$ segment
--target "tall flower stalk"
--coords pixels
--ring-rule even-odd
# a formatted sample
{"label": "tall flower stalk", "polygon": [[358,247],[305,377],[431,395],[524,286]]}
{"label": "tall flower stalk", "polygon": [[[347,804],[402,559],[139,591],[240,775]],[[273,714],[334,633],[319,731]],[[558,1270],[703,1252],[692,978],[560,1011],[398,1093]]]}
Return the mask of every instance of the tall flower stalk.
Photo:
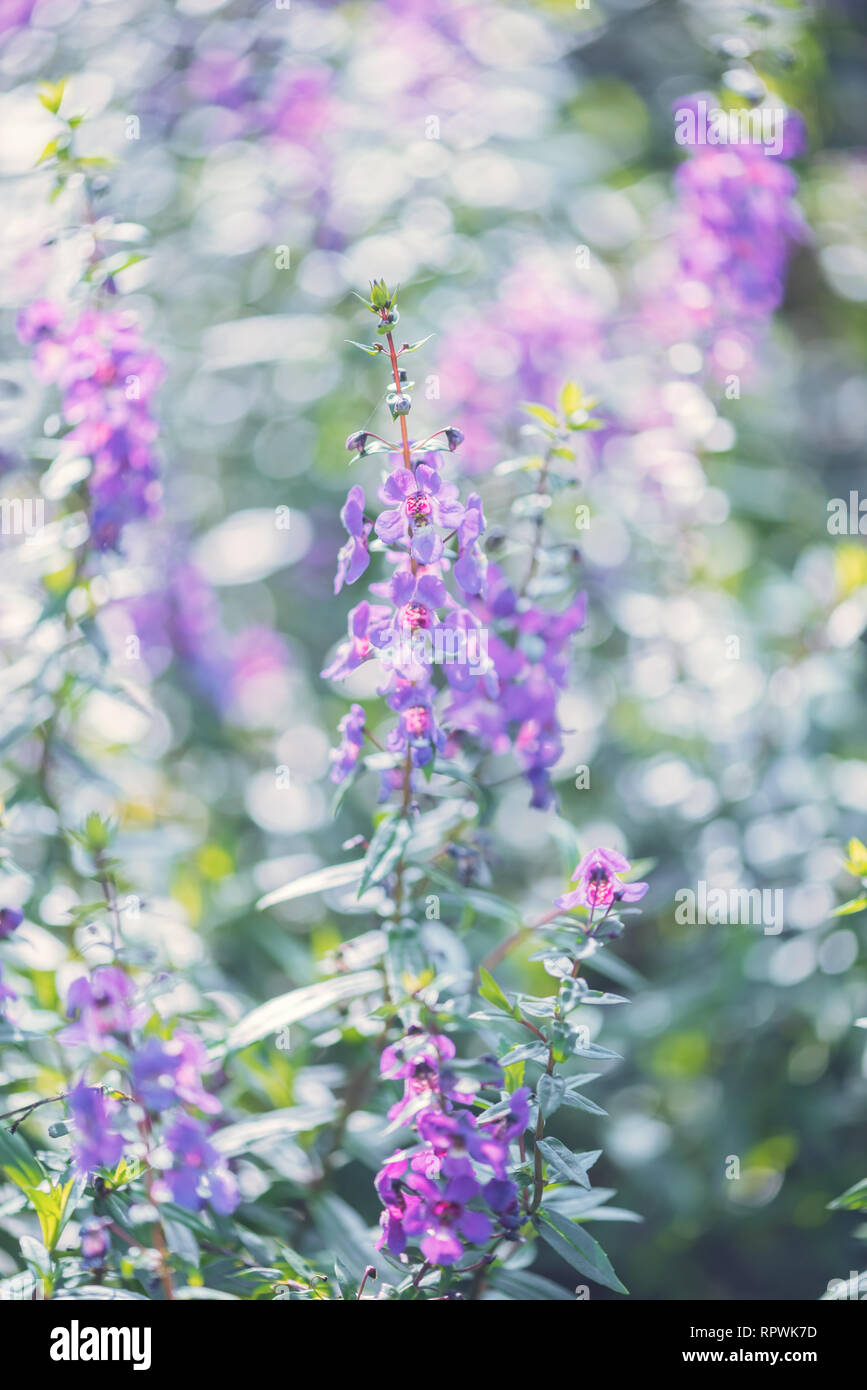
{"label": "tall flower stalk", "polygon": [[[378,489],[386,510],[371,516],[361,486],[351,487],[341,516],[349,536],[339,558],[335,592],[362,579],[376,550],[384,554],[391,574],[369,585],[377,604],[364,599],[349,614],[349,636],[323,675],[340,681],[374,658],[383,666],[381,694],[395,717],[381,740],[367,733],[365,708],[356,703],[341,723],[342,743],[333,755],[332,780],[342,784],[366,766],[365,735],[373,741],[387,807],[369,843],[360,875],[359,896],[380,885],[394,906],[389,942],[415,939],[417,972],[387,968],[386,1031],[401,1030],[381,1054],[380,1071],[386,1083],[402,1082],[402,1094],[388,1110],[389,1130],[405,1133],[404,1143],[384,1160],[375,1183],[383,1208],[378,1249],[400,1277],[389,1287],[393,1297],[483,1297],[489,1279],[506,1287],[518,1250],[538,1236],[589,1279],[625,1293],[605,1254],[579,1222],[598,1206],[587,1175],[599,1152],[573,1153],[546,1128],[561,1106],[604,1114],[582,1091],[595,1076],[573,1074],[573,1058],[614,1059],[617,1055],[591,1041],[589,1028],[575,1020],[584,1006],[624,1003],[622,997],[592,988],[578,973],[606,941],[620,933],[625,905],[642,898],[647,885],[626,881],[631,864],[615,850],[593,849],[576,867],[573,887],[535,928],[522,927],[493,955],[497,963],[531,932],[538,938],[534,956],[558,983],[556,996],[507,995],[483,964],[478,975],[484,1008],[469,1015],[486,1049],[461,1059],[457,1043],[473,1005],[463,987],[426,955],[404,887],[405,869],[440,884],[438,873],[414,847],[423,772],[450,774],[449,754],[478,759],[497,740],[515,748],[540,807],[553,801],[548,771],[560,753],[557,694],[566,681],[565,647],[586,612],[583,594],[561,612],[540,609],[534,589],[544,545],[544,509],[564,463],[575,462],[568,432],[593,426],[589,407],[574,384],[562,391],[559,414],[535,403],[527,408],[546,445],[536,464],[537,480],[523,583],[513,590],[501,569],[489,565],[480,545],[485,526],[480,496],[472,493],[465,506],[443,472],[438,454],[452,452],[463,436],[453,425],[415,442],[410,436],[411,384],[399,360],[421,344],[394,345],[397,295],[375,280],[365,302],[385,343],[354,344],[373,356],[386,356],[391,379],[387,402],[401,438],[393,442],[365,430],[349,435],[348,446],[361,458],[381,454],[398,458]],[[443,634],[485,634],[486,659],[475,669],[460,650],[439,687],[433,679],[437,638]],[[458,861],[462,847],[458,838],[446,847]]]}

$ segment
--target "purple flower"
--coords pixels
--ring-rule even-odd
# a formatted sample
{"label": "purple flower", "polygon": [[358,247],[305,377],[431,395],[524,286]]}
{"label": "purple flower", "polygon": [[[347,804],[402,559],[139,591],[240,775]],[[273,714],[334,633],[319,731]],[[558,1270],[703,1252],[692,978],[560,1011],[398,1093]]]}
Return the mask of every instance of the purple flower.
{"label": "purple flower", "polygon": [[330,781],[339,784],[346,780],[354,771],[363,747],[366,716],[364,708],[354,703],[340,722],[339,727],[341,742],[338,748],[332,750],[330,756],[331,760]]}
{"label": "purple flower", "polygon": [[79,1172],[86,1174],[100,1167],[114,1168],[121,1158],[124,1145],[122,1137],[113,1129],[113,1121],[118,1109],[117,1103],[105,1097],[99,1088],[86,1085],[82,1078],[68,1095],[71,1118],[74,1122],[73,1139],[73,1154]]}
{"label": "purple flower", "polygon": [[45,337],[50,337],[63,319],[63,308],[52,300],[38,300],[20,310],[16,318],[16,330],[20,341],[25,344],[33,344]]}
{"label": "purple flower", "polygon": [[387,697],[388,706],[399,715],[397,724],[389,733],[387,740],[388,751],[402,756],[409,752],[413,768],[421,768],[433,760],[435,750],[442,751],[445,746],[445,738],[437,723],[432,706],[433,690],[429,683],[413,682],[397,677],[395,687]]}
{"label": "purple flower", "polygon": [[128,1034],[137,1018],[130,1004],[134,991],[133,983],[123,970],[113,966],[104,966],[96,968],[90,977],[82,976],[72,982],[67,995],[67,1017],[78,1017],[73,1024],[63,1029],[59,1036],[63,1042],[85,1044],[93,1050],[98,1051],[115,1041],[115,1036]]}
{"label": "purple flower", "polygon": [[482,1191],[485,1202],[494,1211],[507,1234],[515,1234],[525,1219],[519,1210],[517,1186],[509,1179],[495,1178],[486,1184]]}
{"label": "purple flower", "polygon": [[[757,357],[768,320],[783,299],[788,259],[794,243],[806,239],[806,226],[794,200],[798,181],[785,162],[802,151],[804,124],[797,112],[786,113],[781,133],[775,129],[773,145],[764,138],[733,138],[717,144],[700,143],[698,120],[687,135],[688,155],[676,174],[675,257],[660,290],[650,295],[643,313],[657,346],[693,340],[704,348],[710,369],[719,377],[748,370]],[[676,111],[692,111],[705,120],[715,104],[712,95],[700,94],[675,101]],[[760,108],[746,114],[751,119],[763,116]]]}
{"label": "purple flower", "polygon": [[352,584],[364,573],[370,562],[367,540],[372,526],[364,518],[365,497],[361,485],[354,485],[349,491],[340,515],[349,538],[339,552],[337,572],[334,583],[334,594],[339,593],[345,583]]}
{"label": "purple flower", "polygon": [[426,1063],[435,1074],[442,1063],[455,1057],[456,1053],[455,1043],[446,1035],[428,1033],[419,1025],[411,1025],[403,1038],[383,1050],[380,1060],[380,1074],[387,1079],[409,1078],[420,1063]]}
{"label": "purple flower", "polygon": [[464,509],[458,500],[456,485],[444,482],[436,467],[419,463],[414,470],[401,467],[389,474],[381,490],[382,501],[397,503],[395,507],[381,512],[375,523],[376,534],[388,545],[408,541],[412,557],[420,564],[427,565],[438,562],[443,552],[443,540],[433,528],[438,525],[452,530],[459,525],[464,515]]}
{"label": "purple flower", "polygon": [[454,1056],[454,1046],[448,1038],[421,1034],[410,1035],[400,1043],[385,1049],[380,1060],[381,1075],[389,1079],[404,1078],[404,1096],[388,1109],[388,1119],[394,1123],[407,1123],[427,1105],[437,1103],[439,1092],[441,1059]]}
{"label": "purple flower", "polygon": [[[446,588],[440,575],[434,571],[418,570],[414,573],[411,569],[398,569],[387,586],[382,586],[398,609],[419,608],[424,609],[429,619],[431,614],[447,602]],[[375,593],[380,586],[373,586]]]}
{"label": "purple flower", "polygon": [[[395,1255],[402,1254],[410,1243],[418,1245],[424,1258],[436,1265],[452,1265],[463,1255],[465,1244],[484,1245],[495,1232],[490,1216],[475,1204],[484,1200],[503,1232],[514,1232],[519,1224],[517,1189],[506,1177],[511,1142],[526,1128],[529,1118],[529,1089],[522,1088],[511,1097],[508,1110],[485,1123],[477,1122],[470,1109],[476,1083],[458,1075],[450,1065],[456,1055],[453,1041],[443,1034],[433,1034],[414,1024],[404,1037],[384,1050],[379,1067],[384,1078],[405,1080],[404,1098],[388,1111],[391,1121],[407,1123],[415,1119],[421,1143],[412,1150],[400,1150],[390,1157],[377,1174],[375,1185],[383,1207],[378,1248],[385,1246]],[[484,1171],[493,1169],[493,1179]]]}
{"label": "purple flower", "polygon": [[486,571],[486,561],[477,542],[486,528],[481,499],[478,494],[474,493],[469,496],[464,516],[458,527],[458,541],[459,557],[454,567],[455,577],[467,594],[479,594],[483,591]]}
{"label": "purple flower", "polygon": [[458,667],[447,674],[455,696],[443,715],[451,727],[469,732],[483,745],[498,755],[513,749],[532,789],[531,805],[543,809],[554,801],[549,769],[559,760],[563,748],[558,710],[558,698],[568,679],[569,645],[575,632],[583,625],[586,614],[586,595],[579,592],[563,612],[544,612],[534,605],[519,607],[517,596],[496,564],[488,565],[485,596],[470,599],[470,612],[488,635],[487,648],[488,663],[481,679]]}
{"label": "purple flower", "polygon": [[630,871],[631,866],[628,860],[617,852],[599,847],[588,852],[581,860],[573,872],[572,881],[577,883],[577,888],[554,900],[554,905],[564,910],[580,905],[593,909],[600,906],[607,909],[617,902],[636,902],[644,896],[648,888],[647,882],[623,883],[618,876]]}
{"label": "purple flower", "polygon": [[165,1144],[171,1156],[171,1165],[154,1185],[154,1196],[159,1200],[169,1197],[179,1205],[191,1211],[201,1210],[208,1202],[219,1214],[229,1214],[235,1210],[240,1199],[237,1182],[219,1153],[208,1141],[207,1135],[201,1124],[190,1116],[181,1115],[166,1133]]}
{"label": "purple flower", "polygon": [[122,312],[88,308],[65,327],[56,305],[39,300],[20,313],[17,328],[23,341],[34,345],[34,367],[43,381],[56,383],[61,391],[61,412],[66,423],[72,426],[64,440],[92,461],[88,481],[91,533],[96,548],[119,550],[122,530],[129,522],[159,514],[161,493],[154,444],[158,428],[150,413],[149,399],[164,375],[160,358],[143,347],[132,317]]}
{"label": "purple flower", "polygon": [[455,1183],[449,1181],[443,1184],[435,1182],[418,1172],[411,1172],[406,1184],[420,1199],[405,1211],[403,1227],[406,1234],[420,1236],[419,1244],[422,1254],[432,1264],[447,1266],[455,1264],[465,1251],[460,1238],[471,1244],[482,1245],[491,1238],[493,1231],[490,1220],[485,1213],[467,1208],[465,1201],[459,1199]]}
{"label": "purple flower", "polygon": [[17,992],[4,982],[2,967],[0,967],[0,1016],[5,1016],[5,1001],[18,998]]}
{"label": "purple flower", "polygon": [[493,1169],[498,1178],[504,1179],[511,1141],[524,1133],[529,1123],[529,1088],[521,1087],[511,1095],[508,1111],[489,1120],[482,1116],[478,1128],[481,1137],[480,1154]]}
{"label": "purple flower", "polygon": [[112,1223],[110,1217],[92,1217],[82,1224],[80,1231],[80,1241],[82,1258],[85,1265],[90,1268],[99,1267],[105,1262],[105,1258],[109,1251],[111,1242],[109,1232]]}
{"label": "purple flower", "polygon": [[0,909],[0,939],[8,939],[23,921],[23,912],[16,908],[8,907]]}
{"label": "purple flower", "polygon": [[179,1031],[172,1039],[165,1041],[154,1036],[149,1037],[133,1058],[131,1071],[137,1096],[149,1111],[158,1112],[178,1103],[189,1105],[212,1115],[222,1109],[219,1100],[204,1090],[199,1073],[208,1065],[207,1053],[200,1041],[191,1035]]}
{"label": "purple flower", "polygon": [[349,640],[340,646],[333,662],[321,672],[323,678],[332,680],[343,679],[360,666],[370,656],[372,639],[371,629],[382,626],[390,616],[390,609],[381,605],[371,605],[366,599],[351,610],[348,618]]}

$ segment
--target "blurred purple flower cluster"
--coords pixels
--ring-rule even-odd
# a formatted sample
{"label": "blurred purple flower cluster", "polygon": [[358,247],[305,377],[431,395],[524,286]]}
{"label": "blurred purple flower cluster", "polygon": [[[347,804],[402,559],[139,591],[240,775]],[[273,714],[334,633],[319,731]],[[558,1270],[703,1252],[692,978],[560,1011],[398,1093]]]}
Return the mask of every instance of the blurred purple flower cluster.
{"label": "blurred purple flower cluster", "polygon": [[567,375],[580,376],[604,353],[607,327],[605,311],[589,294],[552,267],[551,262],[528,257],[517,261],[502,281],[497,300],[440,338],[437,369],[442,393],[464,428],[467,442],[467,472],[476,473],[488,469],[502,457],[504,424],[513,419],[519,402],[550,400]]}
{"label": "blurred purple flower cluster", "polygon": [[395,1255],[401,1255],[409,1244],[416,1245],[431,1265],[450,1266],[463,1257],[465,1246],[484,1246],[495,1234],[514,1235],[520,1223],[517,1188],[508,1176],[511,1143],[523,1133],[529,1121],[529,1088],[521,1087],[504,1104],[477,1118],[469,1108],[475,1098],[476,1085],[449,1066],[455,1056],[455,1044],[445,1035],[426,1032],[420,1025],[412,1025],[400,1041],[384,1049],[379,1068],[384,1078],[404,1080],[404,1096],[388,1112],[393,1123],[416,1126],[420,1143],[392,1154],[376,1176],[376,1188],[384,1207],[378,1248],[385,1246]]}
{"label": "blurred purple flower cluster", "polygon": [[219,598],[202,572],[190,561],[181,560],[169,565],[163,585],[123,604],[139,637],[145,662],[153,675],[158,677],[174,659],[198,696],[203,697],[218,715],[241,718],[245,698],[258,684],[287,671],[288,653],[284,639],[271,629],[261,625],[250,626],[232,635],[225,630]]}
{"label": "blurred purple flower cluster", "polygon": [[[207,1126],[189,1110],[215,1116],[222,1108],[219,1100],[203,1088],[201,1075],[208,1065],[207,1051],[198,1038],[180,1029],[170,1038],[151,1034],[143,1040],[136,1036],[144,1021],[144,1010],[134,1002],[135,984],[118,966],[104,966],[74,981],[67,994],[67,1012],[75,1021],[63,1031],[65,1043],[86,1045],[91,1052],[122,1050],[127,1054],[132,1096],[122,1099],[80,1079],[67,1097],[73,1126],[73,1150],[78,1171],[86,1174],[99,1167],[115,1167],[127,1147],[123,1123],[131,1101],[140,1137],[148,1140],[147,1162],[154,1176],[149,1191],[155,1201],[170,1199],[193,1211],[209,1202],[218,1212],[232,1212],[239,1201],[236,1180],[209,1139]],[[161,1141],[155,1139],[154,1124],[166,1121]]]}
{"label": "blurred purple flower cluster", "polygon": [[[695,342],[705,350],[710,371],[718,376],[750,370],[767,322],[783,300],[787,264],[793,245],[806,236],[805,222],[794,201],[799,181],[785,161],[802,153],[805,138],[803,121],[798,112],[774,112],[781,126],[779,145],[775,148],[757,138],[717,143],[687,142],[688,156],[676,171],[675,190],[673,262],[663,290],[651,294],[646,317],[654,338],[667,345],[683,341]],[[690,112],[713,103],[712,96],[690,96],[675,103],[678,112]]]}
{"label": "blurred purple flower cluster", "polygon": [[544,809],[553,803],[550,770],[562,753],[562,735],[557,702],[568,681],[568,648],[571,637],[585,625],[587,601],[586,593],[578,592],[563,612],[547,611],[517,594],[497,565],[489,565],[487,594],[472,601],[474,617],[489,629],[488,650],[492,667],[486,678],[455,691],[447,715],[451,726],[472,734],[487,749],[497,755],[513,750],[532,791],[531,806]]}
{"label": "blurred purple flower cluster", "polygon": [[21,342],[32,346],[36,372],[44,382],[56,384],[61,391],[63,420],[70,428],[64,437],[64,446],[91,460],[88,487],[92,541],[99,550],[119,550],[124,526],[133,521],[155,517],[160,509],[161,491],[154,445],[159,427],[150,412],[150,398],[164,375],[160,358],[143,346],[133,316],[124,310],[106,310],[89,307],[67,322],[62,307],[50,300],[38,300],[21,311],[16,322]]}

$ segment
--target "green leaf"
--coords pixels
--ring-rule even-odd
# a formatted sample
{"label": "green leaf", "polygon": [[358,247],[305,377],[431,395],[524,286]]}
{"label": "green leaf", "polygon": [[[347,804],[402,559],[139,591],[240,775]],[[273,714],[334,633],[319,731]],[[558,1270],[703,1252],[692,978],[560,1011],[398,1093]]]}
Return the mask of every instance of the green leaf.
{"label": "green leaf", "polygon": [[513,1047],[500,1059],[500,1064],[505,1068],[527,1060],[546,1061],[548,1050],[546,1044],[539,1042],[534,1042],[529,1044],[524,1044]]}
{"label": "green leaf", "polygon": [[519,1301],[572,1301],[573,1295],[568,1290],[541,1276],[521,1270],[501,1268],[494,1271],[490,1278],[490,1283],[492,1287],[507,1295],[510,1300]]}
{"label": "green leaf", "polygon": [[848,915],[854,914],[863,910],[867,905],[867,895],[849,901],[837,907],[832,914],[833,916]]}
{"label": "green leaf", "polygon": [[240,1301],[240,1296],[229,1291],[206,1287],[199,1285],[187,1285],[174,1289],[174,1298],[179,1301]]}
{"label": "green leaf", "polygon": [[828,1205],[829,1209],[838,1210],[861,1210],[867,1208],[867,1178],[860,1181],[837,1198],[831,1201]]}
{"label": "green leaf", "polygon": [[58,155],[61,145],[59,138],[54,138],[46,144],[36,162],[35,168]]}
{"label": "green leaf", "polygon": [[31,1190],[38,1187],[48,1178],[48,1174],[19,1133],[13,1133],[4,1127],[0,1127],[0,1168],[15,1185],[29,1194]]}
{"label": "green leaf", "polygon": [[554,412],[544,405],[524,402],[521,407],[526,413],[530,414],[539,419],[549,426],[555,429],[558,427],[559,423],[557,416]]}
{"label": "green leaf", "polygon": [[369,355],[377,355],[383,351],[381,345],[375,344],[370,346],[351,340],[344,340],[349,344],[358,348]]}
{"label": "green leaf", "polygon": [[400,355],[416,351],[429,341],[435,335],[431,334],[413,344],[406,344],[402,347]]}
{"label": "green leaf", "polygon": [[560,407],[566,415],[570,415],[582,408],[583,397],[579,386],[573,381],[568,381],[562,389],[560,397]]}
{"label": "green leaf", "polygon": [[547,1120],[559,1107],[563,1099],[566,1087],[565,1078],[558,1076],[544,1074],[539,1080],[536,1091],[543,1119]]}
{"label": "green leaf", "polygon": [[148,259],[145,254],[138,252],[132,252],[126,255],[120,254],[119,256],[110,258],[104,265],[105,270],[112,276],[117,275],[127,269]]}
{"label": "green leaf", "polygon": [[573,1048],[574,1055],[582,1057],[610,1060],[622,1060],[621,1055],[611,1050],[594,1043],[589,1043],[583,1046],[577,1046]]}
{"label": "green leaf", "polygon": [[515,1017],[515,1009],[493,976],[486,969],[480,968],[480,976],[479,995],[498,1010]]}
{"label": "green leaf", "polygon": [[113,825],[96,812],[90,812],[86,818],[83,832],[84,842],[87,848],[93,853],[103,852],[110,844],[113,833]]}
{"label": "green leaf", "polygon": [[64,1212],[75,1181],[74,1176],[64,1185],[53,1183],[47,1191],[39,1187],[30,1189],[28,1195],[39,1219],[44,1245],[50,1253],[53,1249],[62,1229]]}
{"label": "green leaf", "polygon": [[368,888],[381,882],[397,865],[411,836],[412,828],[409,820],[399,813],[386,816],[377,826],[365,857],[363,870],[357,896],[360,898]]}
{"label": "green leaf", "polygon": [[316,1230],[332,1260],[336,1257],[354,1282],[358,1283],[363,1276],[365,1268],[370,1264],[374,1265],[381,1277],[388,1277],[388,1267],[383,1258],[375,1250],[371,1233],[356,1212],[343,1200],[335,1195],[324,1194],[310,1203]]}
{"label": "green leaf", "polygon": [[548,1179],[569,1182],[577,1182],[580,1186],[589,1190],[591,1185],[584,1165],[578,1155],[574,1154],[558,1138],[539,1139],[538,1145],[548,1165]]}
{"label": "green leaf", "polygon": [[329,866],[298,878],[267,894],[257,901],[256,906],[259,911],[279,903],[296,899],[311,894],[346,886],[362,876],[365,860],[360,859],[346,863]]}
{"label": "green leaf", "polygon": [[322,1011],[342,1001],[381,989],[382,978],[378,971],[368,970],[352,975],[343,975],[294,990],[273,999],[251,1011],[230,1030],[225,1046],[227,1051],[235,1051],[272,1034],[276,1034],[283,1028],[304,1018]]}
{"label": "green leaf", "polygon": [[552,1211],[541,1209],[536,1217],[540,1236],[563,1258],[574,1268],[592,1280],[618,1293],[628,1294],[628,1291],[618,1278],[602,1248],[584,1228]]}
{"label": "green leaf", "polygon": [[522,456],[504,460],[496,465],[493,470],[496,475],[507,475],[513,472],[521,471],[538,470],[544,466],[544,460],[540,454],[530,456]]}
{"label": "green leaf", "polygon": [[40,101],[44,108],[56,115],[61,105],[66,83],[65,78],[55,83],[45,82],[40,85],[38,93]]}
{"label": "green leaf", "polygon": [[520,916],[513,905],[498,897],[482,890],[459,887],[455,885],[454,892],[449,895],[443,894],[443,898],[452,898],[459,904],[471,907],[477,914],[504,922],[514,927],[520,926]]}
{"label": "green leaf", "polygon": [[848,860],[846,866],[856,877],[867,877],[867,847],[858,838],[853,838],[848,842],[847,849]]}
{"label": "green leaf", "polygon": [[211,1143],[217,1151],[227,1157],[234,1157],[250,1151],[256,1151],[257,1146],[300,1133],[312,1131],[330,1122],[337,1110],[337,1100],[333,1096],[328,1105],[300,1105],[261,1114],[225,1127],[212,1136]]}
{"label": "green leaf", "polygon": [[[548,1211],[555,1211],[566,1217],[583,1218],[609,1200],[617,1192],[614,1188],[597,1187],[587,1190],[570,1185],[556,1188],[545,1194],[545,1206]],[[597,1155],[601,1155],[601,1151],[596,1151],[596,1155],[592,1153],[574,1156],[581,1160],[585,1170],[589,1168]]]}
{"label": "green leaf", "polygon": [[[53,1302],[78,1300],[95,1301],[150,1301],[145,1295],[120,1288],[113,1288],[102,1285],[84,1285],[73,1289],[65,1288],[53,1295]],[[176,1290],[175,1297],[181,1292]]]}
{"label": "green leaf", "polygon": [[588,990],[582,994],[580,1000],[581,1004],[601,1005],[610,1005],[621,1004],[630,1002],[628,998],[616,994],[594,990]]}

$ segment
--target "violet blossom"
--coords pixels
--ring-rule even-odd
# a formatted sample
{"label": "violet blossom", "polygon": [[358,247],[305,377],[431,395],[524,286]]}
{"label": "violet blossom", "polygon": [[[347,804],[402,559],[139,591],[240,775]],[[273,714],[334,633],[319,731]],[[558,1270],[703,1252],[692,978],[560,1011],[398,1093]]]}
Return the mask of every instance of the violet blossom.
{"label": "violet blossom", "polygon": [[576,867],[571,880],[577,884],[576,888],[555,899],[555,906],[567,911],[576,905],[593,909],[600,907],[607,909],[619,902],[634,902],[640,900],[647,892],[649,885],[645,882],[623,883],[621,876],[630,871],[631,863],[616,851],[598,847],[585,854]]}

